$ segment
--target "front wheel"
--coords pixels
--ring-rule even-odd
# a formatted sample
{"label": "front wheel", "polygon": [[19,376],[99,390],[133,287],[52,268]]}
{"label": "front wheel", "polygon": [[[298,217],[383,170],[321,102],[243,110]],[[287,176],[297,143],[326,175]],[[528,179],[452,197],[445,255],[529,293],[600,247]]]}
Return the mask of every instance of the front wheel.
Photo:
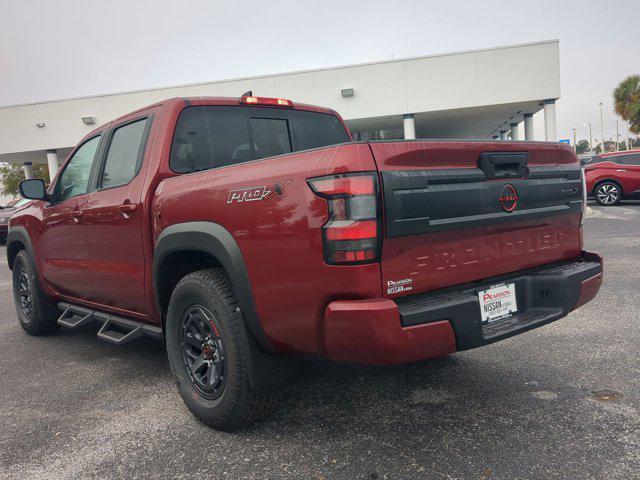
{"label": "front wheel", "polygon": [[601,205],[606,206],[612,206],[617,204],[621,200],[622,194],[621,189],[618,184],[609,181],[605,181],[597,186],[595,192],[595,198],[597,202]]}
{"label": "front wheel", "polygon": [[59,327],[57,323],[58,311],[56,304],[48,300],[41,289],[31,257],[26,250],[22,250],[17,255],[14,261],[12,270],[13,282],[13,293],[15,305],[21,327],[28,333],[32,335],[40,335],[55,332]]}
{"label": "front wheel", "polygon": [[273,404],[274,394],[255,391],[251,381],[251,347],[231,284],[224,270],[217,268],[194,272],[182,278],[173,291],[167,313],[166,328],[166,341],[169,363],[183,401],[194,415],[206,424],[219,430],[235,430],[250,423],[270,410]]}

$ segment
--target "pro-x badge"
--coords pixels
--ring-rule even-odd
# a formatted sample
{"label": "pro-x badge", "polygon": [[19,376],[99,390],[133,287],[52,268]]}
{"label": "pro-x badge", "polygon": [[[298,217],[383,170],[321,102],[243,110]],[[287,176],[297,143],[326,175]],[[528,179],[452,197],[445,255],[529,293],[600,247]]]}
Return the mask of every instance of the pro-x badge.
{"label": "pro-x badge", "polygon": [[236,202],[238,203],[262,200],[266,199],[275,195],[280,198],[285,196],[284,187],[289,184],[292,180],[276,181],[271,185],[266,186],[250,187],[233,190],[229,192],[227,203],[228,204]]}

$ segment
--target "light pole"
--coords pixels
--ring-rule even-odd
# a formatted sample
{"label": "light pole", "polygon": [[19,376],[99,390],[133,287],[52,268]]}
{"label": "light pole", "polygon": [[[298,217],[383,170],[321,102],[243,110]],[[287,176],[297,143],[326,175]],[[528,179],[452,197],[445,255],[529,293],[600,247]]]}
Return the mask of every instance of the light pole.
{"label": "light pole", "polygon": [[602,153],[606,153],[604,135],[604,131],[603,110],[603,101],[599,102],[600,110],[601,129],[602,143]]}
{"label": "light pole", "polygon": [[577,151],[576,130],[576,128],[572,128],[573,135],[573,139],[574,151],[578,152]]}
{"label": "light pole", "polygon": [[617,119],[616,122],[616,146],[615,150],[616,152],[619,151],[619,123]]}
{"label": "light pole", "polygon": [[594,151],[593,146],[592,127],[591,123],[585,123],[584,126],[589,128],[589,149],[590,153],[593,153]]}

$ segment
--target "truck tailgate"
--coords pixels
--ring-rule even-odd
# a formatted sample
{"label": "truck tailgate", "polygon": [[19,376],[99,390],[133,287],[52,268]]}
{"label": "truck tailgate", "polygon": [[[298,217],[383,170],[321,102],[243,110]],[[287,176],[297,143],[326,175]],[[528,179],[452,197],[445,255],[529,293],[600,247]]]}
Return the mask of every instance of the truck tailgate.
{"label": "truck tailgate", "polygon": [[384,237],[382,250],[381,269],[384,295],[396,297],[469,282],[579,256],[582,249],[581,221],[582,211],[581,172],[571,148],[559,144],[527,142],[431,141],[370,142],[382,184],[384,211]]}

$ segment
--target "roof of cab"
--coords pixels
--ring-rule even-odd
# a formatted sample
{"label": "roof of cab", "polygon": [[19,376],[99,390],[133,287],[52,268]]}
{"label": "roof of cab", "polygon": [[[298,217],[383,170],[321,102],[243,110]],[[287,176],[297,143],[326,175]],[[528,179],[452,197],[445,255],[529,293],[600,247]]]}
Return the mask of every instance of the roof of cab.
{"label": "roof of cab", "polygon": [[249,105],[240,102],[240,97],[211,97],[199,96],[197,97],[173,97],[145,106],[120,116],[96,128],[83,138],[81,142],[100,132],[105,130],[113,123],[117,122],[122,119],[143,111],[159,106],[169,106],[177,104],[184,104],[185,106],[196,105],[211,105],[248,106],[258,108],[276,108],[300,110],[312,111],[340,116],[335,110],[314,105],[300,103],[292,101],[293,107],[281,107],[270,105]]}

